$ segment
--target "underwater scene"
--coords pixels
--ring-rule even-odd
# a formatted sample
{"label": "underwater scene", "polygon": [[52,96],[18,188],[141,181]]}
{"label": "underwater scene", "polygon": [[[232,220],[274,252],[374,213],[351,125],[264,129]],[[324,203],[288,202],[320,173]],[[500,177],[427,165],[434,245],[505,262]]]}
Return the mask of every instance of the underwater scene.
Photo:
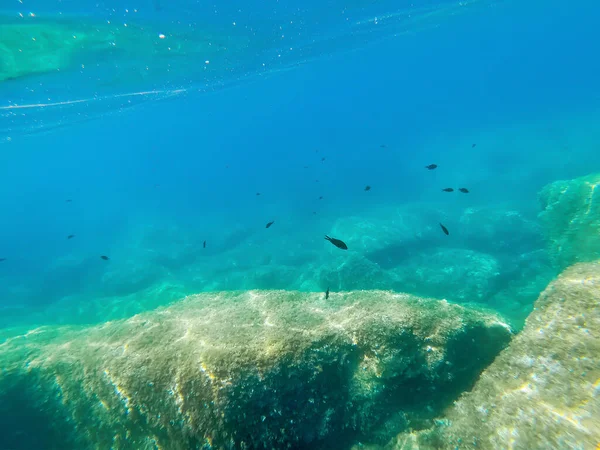
{"label": "underwater scene", "polygon": [[245,0],[2,0],[0,12],[0,450],[267,450],[600,449],[600,27],[600,2],[545,0]]}

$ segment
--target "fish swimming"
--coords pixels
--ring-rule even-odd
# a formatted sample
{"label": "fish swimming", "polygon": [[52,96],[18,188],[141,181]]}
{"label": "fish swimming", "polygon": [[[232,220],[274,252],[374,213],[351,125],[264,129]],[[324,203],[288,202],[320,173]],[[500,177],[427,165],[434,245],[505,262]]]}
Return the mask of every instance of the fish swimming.
{"label": "fish swimming", "polygon": [[206,248],[206,239],[203,243],[203,248]]}
{"label": "fish swimming", "polygon": [[469,190],[466,188],[459,188],[459,191],[463,193],[469,193]]}
{"label": "fish swimming", "polygon": [[328,299],[329,297],[330,292],[329,287],[328,287],[325,293],[325,299]]}
{"label": "fish swimming", "polygon": [[449,231],[448,230],[444,225],[440,223],[441,224],[439,224],[441,228],[444,233],[444,234],[449,235]]}
{"label": "fish swimming", "polygon": [[0,258],[0,262],[2,262],[6,261],[6,258]]}
{"label": "fish swimming", "polygon": [[475,144],[472,144],[472,148],[475,148],[477,144],[473,143]]}
{"label": "fish swimming", "polygon": [[445,188],[443,189],[442,190],[442,191],[447,192],[452,192],[455,190],[452,188]]}
{"label": "fish swimming", "polygon": [[272,221],[266,224],[266,228],[268,228],[272,226],[274,222],[275,221]]}
{"label": "fish swimming", "polygon": [[106,261],[110,259],[108,256],[105,256],[103,255],[99,257],[101,258],[101,259]]}
{"label": "fish swimming", "polygon": [[371,186],[367,185],[364,189],[366,191],[367,191],[371,190]]}
{"label": "fish swimming", "polygon": [[71,234],[72,235],[68,235],[67,238],[67,239],[71,239],[75,237],[75,235]]}
{"label": "fish swimming", "polygon": [[335,246],[341,249],[346,250],[348,249],[347,245],[342,241],[338,239],[332,238],[326,235],[325,238],[327,240],[333,244]]}
{"label": "fish swimming", "polygon": [[431,164],[424,167],[429,170],[433,170],[437,168],[438,166],[435,164]]}

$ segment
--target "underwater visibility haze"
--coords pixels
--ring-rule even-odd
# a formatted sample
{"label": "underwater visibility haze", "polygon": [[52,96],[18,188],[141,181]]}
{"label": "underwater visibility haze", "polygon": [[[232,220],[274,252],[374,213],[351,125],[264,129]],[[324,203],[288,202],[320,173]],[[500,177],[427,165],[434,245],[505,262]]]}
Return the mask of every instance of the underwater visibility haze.
{"label": "underwater visibility haze", "polygon": [[9,0],[0,7],[0,450],[49,449],[594,449],[600,442],[600,127],[599,3],[592,1],[433,0],[208,2],[175,0],[101,1]]}

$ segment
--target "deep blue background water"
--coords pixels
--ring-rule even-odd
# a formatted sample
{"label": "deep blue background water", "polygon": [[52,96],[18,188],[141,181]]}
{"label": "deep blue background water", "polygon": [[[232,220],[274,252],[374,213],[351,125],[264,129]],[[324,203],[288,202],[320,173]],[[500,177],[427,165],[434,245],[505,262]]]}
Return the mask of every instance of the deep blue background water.
{"label": "deep blue background water", "polygon": [[[154,244],[169,255],[177,244],[177,236],[193,235],[212,244],[237,227],[262,230],[266,221],[277,221],[262,244],[282,253],[290,252],[290,242],[321,249],[323,236],[339,216],[369,214],[376,206],[441,201],[448,216],[472,205],[505,205],[534,217],[538,207],[535,195],[545,183],[597,171],[600,161],[597,125],[600,102],[598,57],[600,3],[589,1],[576,2],[504,2],[436,22],[436,27],[382,40],[374,34],[373,43],[348,53],[351,42],[368,40],[347,34],[322,47],[327,55],[288,71],[212,93],[190,93],[170,100],[146,103],[140,107],[41,135],[13,134],[0,150],[0,256],[8,259],[0,265],[0,304],[14,306],[51,303],[84,290],[103,289],[101,254],[109,254],[113,265],[127,258],[139,229],[151,225],[179,226],[180,232],[154,235]],[[249,6],[246,1],[241,14],[237,4],[219,5],[215,21],[225,23],[238,16],[271,23],[300,7],[312,25],[304,31],[329,32],[326,26],[315,27],[320,14],[346,5],[340,2],[319,2],[315,10],[293,2]],[[208,16],[210,9],[164,7],[163,17]],[[471,189],[471,195],[440,198],[439,187],[465,185]],[[78,268],[53,272],[52,266],[66,257],[82,261]],[[34,287],[33,293],[15,296],[14,285]],[[426,172],[422,166],[434,162],[440,166],[436,172]],[[0,101],[16,95],[0,87]],[[144,256],[136,253],[133,263],[145,264]],[[216,253],[206,256],[226,266]],[[43,10],[43,1],[26,5]],[[76,3],[62,2],[63,12]],[[374,6],[363,7],[366,17]],[[373,186],[367,195],[363,186]]]}

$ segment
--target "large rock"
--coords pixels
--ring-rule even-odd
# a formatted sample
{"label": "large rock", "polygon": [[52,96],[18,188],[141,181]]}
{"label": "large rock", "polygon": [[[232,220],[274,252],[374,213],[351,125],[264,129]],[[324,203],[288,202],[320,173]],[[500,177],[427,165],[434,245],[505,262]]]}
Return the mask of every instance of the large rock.
{"label": "large rock", "polygon": [[501,209],[494,207],[482,207],[478,208],[467,208],[460,217],[459,224],[459,233],[455,234],[455,239],[460,240],[464,247],[496,255],[503,254],[516,255],[544,248],[543,236],[540,225],[536,221],[529,219],[518,211]]}
{"label": "large rock", "polygon": [[437,413],[473,382],[480,372],[510,340],[510,328],[496,315],[443,302],[378,291],[332,293],[327,301],[322,294],[275,291],[200,294],[159,310],[90,328],[44,327],[5,340],[0,346],[0,434],[5,449],[173,449],[348,448],[350,439],[390,439],[414,416]]}
{"label": "large rock", "polygon": [[330,288],[335,291],[370,289],[374,289],[389,290],[395,286],[395,278],[393,273],[383,270],[379,265],[356,253],[350,253],[332,259],[325,264],[320,264],[315,270],[320,288],[325,289]]}
{"label": "large rock", "polygon": [[543,210],[539,215],[544,227],[545,234],[548,240],[549,250],[555,264],[561,269],[578,262],[589,262],[600,258],[600,173],[566,181],[558,181],[548,185],[540,192],[539,197]]}
{"label": "large rock", "polygon": [[399,436],[396,443],[388,448],[409,449],[541,449],[595,449],[600,442],[600,339],[600,262],[575,265],[567,270],[545,290],[537,301],[524,329],[483,374],[472,391],[463,395],[433,430]]}
{"label": "large rock", "polygon": [[421,295],[447,299],[456,302],[485,302],[494,293],[495,285],[494,280],[499,276],[499,265],[496,259],[490,255],[469,250],[442,248],[413,258],[395,270],[397,277],[395,288],[401,291]]}
{"label": "large rock", "polygon": [[438,224],[441,215],[439,211],[426,205],[415,204],[394,208],[383,208],[376,210],[368,217],[351,216],[338,219],[330,231],[329,235],[345,240],[351,252],[357,251],[385,269],[397,266],[408,259],[437,245],[442,245],[446,242],[445,235],[441,232]]}

